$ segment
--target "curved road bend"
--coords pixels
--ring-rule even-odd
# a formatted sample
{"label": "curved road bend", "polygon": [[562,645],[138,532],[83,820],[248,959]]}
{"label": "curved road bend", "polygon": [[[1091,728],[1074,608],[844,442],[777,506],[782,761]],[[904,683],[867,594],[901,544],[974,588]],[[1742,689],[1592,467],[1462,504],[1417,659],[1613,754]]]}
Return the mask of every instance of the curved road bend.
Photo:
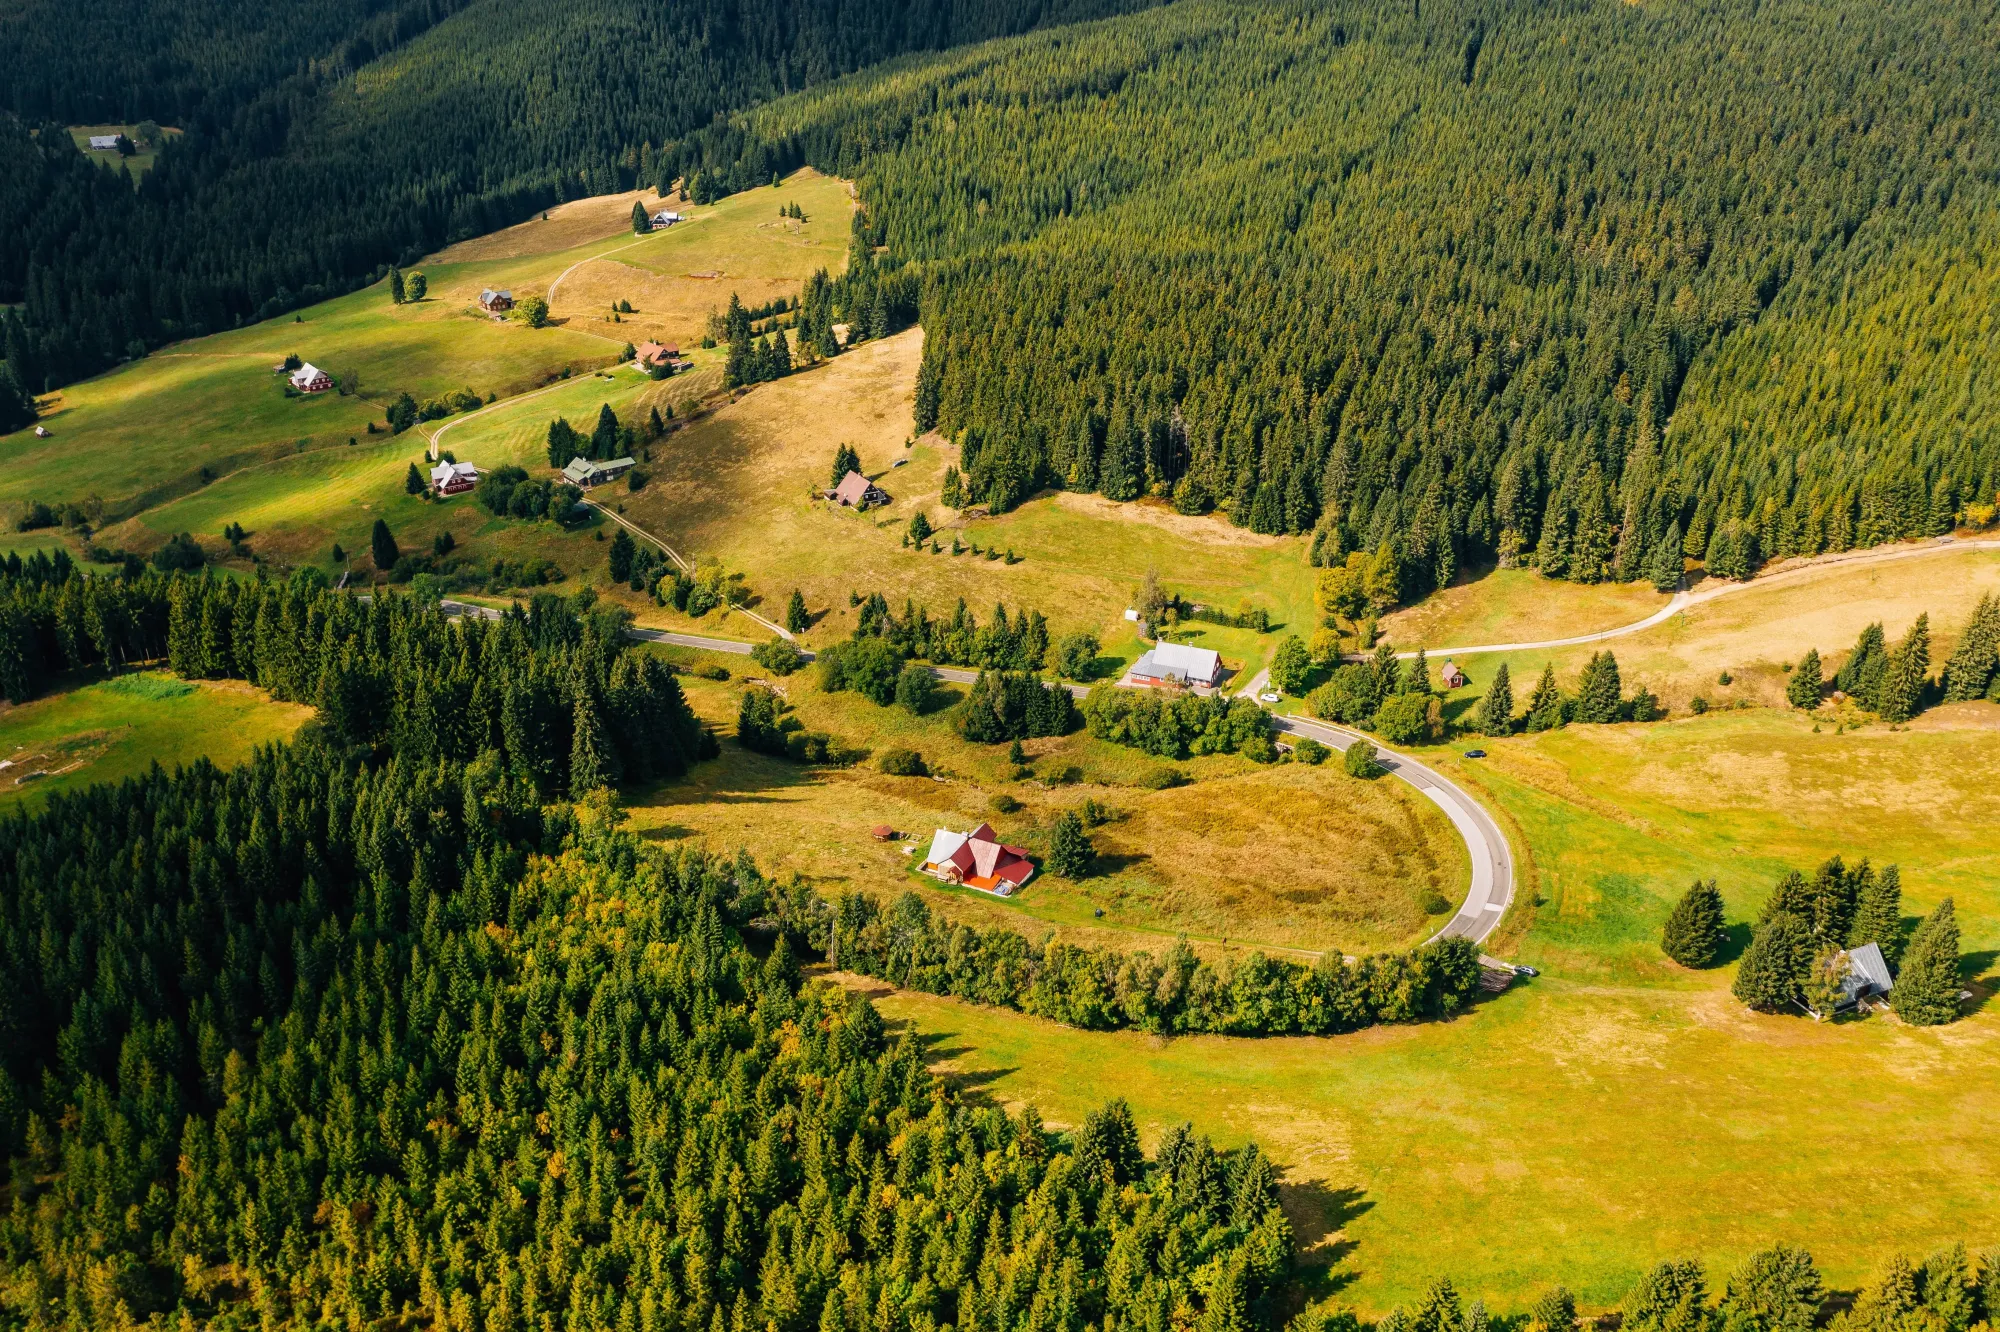
{"label": "curved road bend", "polygon": [[[1378,761],[1387,772],[1415,788],[1444,812],[1468,847],[1472,883],[1458,912],[1431,940],[1460,936],[1479,944],[1493,932],[1513,899],[1514,879],[1511,851],[1504,832],[1481,805],[1447,778],[1413,758],[1378,748]],[[755,646],[742,641],[668,631],[631,627],[627,636],[638,640],[748,656]],[[1281,732],[1314,738],[1340,752],[1364,736],[1309,718],[1274,716],[1274,724]],[[440,604],[449,613],[497,620],[500,610],[446,598]],[[964,685],[975,682],[979,673],[965,668],[933,667],[939,678]],[[1086,686],[1071,684],[1065,686],[1078,697],[1088,692]],[[1497,966],[1506,966],[1492,959],[1483,959]]]}
{"label": "curved road bend", "polygon": [[[1429,656],[1461,656],[1482,653],[1531,651],[1587,644],[1636,633],[1661,623],[1688,607],[1731,594],[1793,580],[1825,568],[1851,564],[1871,565],[1959,550],[2000,549],[2000,540],[1936,540],[1923,544],[1871,548],[1822,557],[1741,582],[1720,582],[1701,591],[1678,590],[1668,604],[1641,620],[1600,632],[1552,640],[1449,647],[1425,650]],[[1348,654],[1347,660],[1367,661],[1367,654]],[[1397,653],[1398,660],[1412,659],[1416,651]]]}

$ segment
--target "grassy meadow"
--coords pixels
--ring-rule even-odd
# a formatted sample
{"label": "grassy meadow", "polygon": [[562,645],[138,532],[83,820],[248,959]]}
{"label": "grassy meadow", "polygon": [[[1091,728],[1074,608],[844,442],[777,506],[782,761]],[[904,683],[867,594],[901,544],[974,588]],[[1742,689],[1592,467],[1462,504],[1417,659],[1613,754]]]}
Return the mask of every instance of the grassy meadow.
{"label": "grassy meadow", "polygon": [[1671,599],[1645,583],[1583,585],[1554,583],[1530,569],[1492,569],[1473,574],[1411,606],[1381,618],[1380,636],[1401,648],[1471,646],[1496,643],[1549,641],[1604,631],[1647,618]]}
{"label": "grassy meadow", "polygon": [[[1937,711],[1907,732],[1813,733],[1808,721],[1764,710],[1648,726],[1582,727],[1490,744],[1486,761],[1425,755],[1499,808],[1522,854],[1523,893],[1491,949],[1544,971],[1453,1023],[1377,1030],[1326,1040],[1174,1039],[1076,1032],[1022,1016],[914,994],[884,994],[881,1007],[932,1043],[938,1064],[1010,1103],[1033,1102],[1062,1124],[1112,1095],[1131,1099],[1149,1142],[1181,1118],[1231,1144],[1255,1136],[1286,1168],[1288,1202],[1303,1240],[1332,1269],[1315,1284],[1373,1314],[1414,1297],[1439,1272],[1500,1310],[1520,1311],[1553,1280],[1570,1284],[1589,1308],[1612,1307],[1651,1262],[1693,1254],[1710,1261],[1713,1281],[1734,1261],[1778,1239],[1812,1248],[1836,1287],[1858,1284],[1892,1252],[1989,1241],[2000,1173],[2000,1104],[1986,1092],[2000,1073],[2000,1018],[1992,1004],[2000,899],[1987,842],[2000,817],[2000,708],[1975,703]],[[1968,1017],[1948,1027],[1918,1031],[1885,1016],[1830,1024],[1748,1013],[1727,994],[1735,953],[1776,874],[1835,855],[1901,864],[1908,920],[1955,896],[1976,997]],[[1696,875],[1719,879],[1735,926],[1730,961],[1708,972],[1686,972],[1657,953],[1658,930],[1674,899]]]}
{"label": "grassy meadow", "polygon": [[163,672],[131,672],[80,684],[21,705],[0,705],[0,813],[38,806],[54,794],[139,775],[156,762],[171,768],[205,757],[225,768],[246,760],[258,745],[288,738],[311,714],[309,707],[272,701],[261,690],[239,681],[189,682]]}
{"label": "grassy meadow", "polygon": [[[946,614],[961,596],[984,619],[996,601],[1042,610],[1057,631],[1081,628],[1099,633],[1112,660],[1138,655],[1122,613],[1147,569],[1156,569],[1167,587],[1232,608],[1244,603],[1265,607],[1288,628],[1310,631],[1313,582],[1300,539],[1257,536],[1217,518],[1186,518],[1156,504],[1115,505],[1094,496],[1045,493],[1005,516],[967,518],[938,504],[944,470],[957,461],[957,448],[935,436],[913,437],[911,404],[923,333],[914,329],[877,343],[866,343],[818,368],[757,389],[655,446],[654,481],[640,494],[621,498],[627,517],[682,549],[741,570],[767,603],[780,606],[796,587],[819,618],[807,642],[829,641],[852,631],[849,592],[881,591],[897,607],[908,597]],[[889,493],[892,502],[862,514],[820,500],[835,450],[844,442],[856,448],[865,471]],[[1281,636],[1193,625],[1189,636],[1254,671]],[[921,509],[938,529],[943,553],[914,552],[900,543],[910,517]],[[1011,549],[1019,562],[985,556]],[[954,537],[967,549],[950,555]]]}
{"label": "grassy meadow", "polygon": [[[693,837],[718,848],[748,847],[768,871],[801,874],[831,894],[853,887],[886,892],[914,886],[954,916],[1016,928],[1036,938],[1049,931],[1158,950],[1180,933],[1211,947],[1363,952],[1410,944],[1434,931],[1446,914],[1425,911],[1428,898],[1457,904],[1469,875],[1463,847],[1435,806],[1398,782],[1359,782],[1336,766],[1258,765],[1228,755],[1180,764],[1195,781],[1173,790],[1148,790],[1137,783],[1162,764],[1130,749],[1076,735],[1023,742],[1032,776],[1016,778],[1002,748],[963,742],[941,710],[920,719],[847,693],[822,694],[810,669],[776,682],[805,724],[877,752],[899,744],[923,753],[936,778],[887,777],[868,763],[849,770],[811,768],[746,752],[728,739],[720,759],[633,802],[633,824],[659,837]],[[902,846],[926,847],[935,827],[968,828],[988,819],[1006,840],[1039,850],[1058,815],[1089,798],[1116,812],[1094,835],[1100,872],[1079,882],[1040,876],[1009,900],[943,885],[909,871],[916,861]],[[683,684],[699,713],[730,735],[745,676],[762,674],[749,661],[668,650],[669,657],[726,664],[736,677],[722,683],[684,675]],[[868,831],[883,823],[905,837],[878,844]]]}
{"label": "grassy meadow", "polygon": [[[1925,545],[1892,548],[1774,571],[1741,586],[1711,581],[1696,585],[1693,599],[1681,612],[1646,630],[1594,644],[1551,649],[1478,654],[1458,659],[1470,680],[1447,707],[1453,715],[1469,715],[1502,661],[1507,662],[1518,709],[1524,704],[1545,664],[1554,666],[1560,684],[1569,690],[1592,653],[1607,649],[1616,656],[1628,694],[1636,681],[1646,683],[1674,712],[1683,714],[1697,694],[1712,707],[1752,706],[1783,707],[1786,667],[1796,663],[1808,648],[1817,648],[1830,676],[1865,626],[1879,619],[1893,644],[1924,611],[1930,615],[1933,669],[1940,667],[1981,595],[2000,591],[2000,548]],[[1549,583],[1526,571],[1512,571],[1500,586],[1502,599],[1514,599],[1518,587],[1561,603],[1602,590]],[[1405,651],[1428,643],[1398,632],[1392,640]],[[1464,643],[1457,632],[1428,640]]]}

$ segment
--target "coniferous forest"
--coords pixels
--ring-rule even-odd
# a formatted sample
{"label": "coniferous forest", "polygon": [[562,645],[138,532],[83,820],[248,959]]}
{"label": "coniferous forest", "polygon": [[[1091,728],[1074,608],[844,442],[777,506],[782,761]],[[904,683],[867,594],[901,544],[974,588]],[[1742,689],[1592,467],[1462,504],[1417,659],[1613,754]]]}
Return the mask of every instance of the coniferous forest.
{"label": "coniferous forest", "polygon": [[1255,531],[1312,533],[1315,562],[1391,547],[1405,596],[1420,595],[1469,561],[1526,562],[1578,582],[1634,577],[1682,553],[1738,578],[1766,559],[1941,532],[2000,483],[2000,414],[1980,385],[2000,355],[1991,321],[2000,43],[1989,5],[1882,7],[1728,1],[1708,5],[1385,3],[1320,8],[1194,4],[929,61],[927,78],[863,76],[776,106],[751,122],[824,168],[859,177],[877,239],[924,275],[919,422],[962,435],[969,502],[1004,510],[1044,486],[1168,497],[1187,513],[1221,509]]}
{"label": "coniferous forest", "polygon": [[[707,172],[686,136],[723,114],[895,56],[1131,7],[1129,0],[1005,0],[960,7],[915,0],[734,0],[718,5],[531,4],[516,0],[408,0],[396,6],[340,0],[302,15],[213,0],[123,0],[88,21],[105,39],[80,40],[74,11],[36,0],[0,9],[0,305],[12,303],[1,348],[16,384],[36,394],[103,370],[162,343],[263,319],[353,288],[448,242],[508,225],[563,200],[639,186],[664,189],[683,175],[712,195],[767,182],[773,171],[798,165],[797,150],[723,133],[727,170]],[[115,117],[185,128],[139,184],[78,154],[63,126]],[[0,430],[16,428],[5,392],[0,392]]]}

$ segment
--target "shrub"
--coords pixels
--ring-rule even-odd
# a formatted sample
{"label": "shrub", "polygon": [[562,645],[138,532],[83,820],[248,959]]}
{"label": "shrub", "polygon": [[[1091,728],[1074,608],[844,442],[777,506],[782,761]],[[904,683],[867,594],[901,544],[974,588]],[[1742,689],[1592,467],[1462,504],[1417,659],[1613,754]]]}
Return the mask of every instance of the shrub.
{"label": "shrub", "polygon": [[1352,663],[1338,667],[1328,681],[1312,692],[1307,701],[1309,709],[1316,718],[1353,725],[1361,724],[1374,714],[1379,703],[1374,674],[1365,664]]}
{"label": "shrub", "polygon": [[930,774],[922,754],[905,747],[893,747],[881,754],[877,761],[880,771],[888,775],[911,777],[923,777]]}
{"label": "shrub", "polygon": [[1173,789],[1186,784],[1189,779],[1183,770],[1172,766],[1163,766],[1149,771],[1139,779],[1137,784],[1144,789],[1157,790]]}
{"label": "shrub", "polygon": [[1089,679],[1095,673],[1095,664],[1102,647],[1097,636],[1084,632],[1074,632],[1064,636],[1056,645],[1049,664],[1062,676],[1080,681]]}
{"label": "shrub", "polygon": [[851,689],[881,706],[888,706],[895,702],[903,656],[894,646],[879,638],[867,638],[838,643],[818,656],[821,687],[829,693]]}
{"label": "shrub", "polygon": [[1324,762],[1332,751],[1329,747],[1310,737],[1302,737],[1295,742],[1293,752],[1297,761],[1316,766]]}
{"label": "shrub", "polygon": [[1419,693],[1396,694],[1384,701],[1377,710],[1373,720],[1374,728],[1389,742],[1395,744],[1409,744],[1437,738],[1441,727],[1441,708],[1431,695]]}
{"label": "shrub", "polygon": [[731,673],[727,667],[717,663],[704,663],[695,667],[691,673],[699,678],[715,681],[725,681],[731,678]]}
{"label": "shrub", "polygon": [[752,658],[757,664],[779,676],[787,676],[801,668],[806,660],[803,651],[794,643],[785,639],[775,637],[756,646],[751,653]]}
{"label": "shrub", "polygon": [[1709,708],[1708,702],[1703,696],[1697,695],[1690,700],[1690,711],[1695,715],[1704,715]]}
{"label": "shrub", "polygon": [[200,547],[189,533],[183,532],[172,536],[152,557],[153,566],[163,571],[199,569],[205,562],[205,557]]}
{"label": "shrub", "polygon": [[913,661],[904,664],[896,680],[894,698],[897,705],[914,716],[924,716],[935,706],[938,698],[937,676],[930,667]]}
{"label": "shrub", "polygon": [[1295,635],[1288,635],[1282,640],[1273,656],[1269,671],[1272,686],[1286,694],[1296,696],[1302,693],[1310,676],[1312,665],[1311,656],[1305,643]]}
{"label": "shrub", "polygon": [[1005,815],[1018,812],[1022,807],[1021,802],[1009,793],[1001,792],[991,797],[989,801],[989,808],[996,813]]}
{"label": "shrub", "polygon": [[1343,758],[1344,770],[1351,776],[1365,780],[1372,780],[1384,771],[1377,761],[1375,747],[1366,740],[1357,740],[1346,749]]}

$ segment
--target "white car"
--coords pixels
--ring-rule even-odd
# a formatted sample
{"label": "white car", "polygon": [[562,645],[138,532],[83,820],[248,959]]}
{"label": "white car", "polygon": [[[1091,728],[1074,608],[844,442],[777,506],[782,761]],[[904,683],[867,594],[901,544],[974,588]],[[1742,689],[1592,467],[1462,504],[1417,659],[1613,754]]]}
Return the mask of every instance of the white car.
{"label": "white car", "polygon": [[1276,692],[1265,692],[1259,695],[1260,702],[1271,704],[1277,703],[1281,701],[1281,695]]}

